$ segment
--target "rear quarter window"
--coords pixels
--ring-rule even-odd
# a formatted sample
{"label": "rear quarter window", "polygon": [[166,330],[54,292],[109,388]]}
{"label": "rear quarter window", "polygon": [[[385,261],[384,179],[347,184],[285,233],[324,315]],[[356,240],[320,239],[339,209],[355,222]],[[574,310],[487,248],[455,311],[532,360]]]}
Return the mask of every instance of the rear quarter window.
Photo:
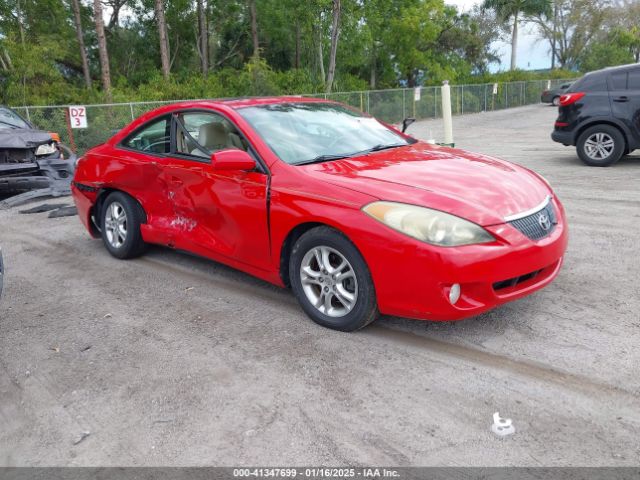
{"label": "rear quarter window", "polygon": [[583,77],[574,83],[569,90],[569,92],[604,92],[608,91],[606,76],[599,74],[588,74]]}
{"label": "rear quarter window", "polygon": [[627,71],[623,72],[619,72],[611,74],[609,78],[610,90],[627,90]]}
{"label": "rear quarter window", "polygon": [[633,70],[628,72],[628,89],[631,90],[640,90],[640,69],[636,69],[638,70]]}

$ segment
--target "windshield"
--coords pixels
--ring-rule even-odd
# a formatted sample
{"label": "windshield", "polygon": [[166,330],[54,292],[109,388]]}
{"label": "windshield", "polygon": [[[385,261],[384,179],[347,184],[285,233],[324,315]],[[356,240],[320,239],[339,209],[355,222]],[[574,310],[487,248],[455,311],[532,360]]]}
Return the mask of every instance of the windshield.
{"label": "windshield", "polygon": [[290,164],[301,164],[332,160],[370,151],[406,145],[413,142],[404,138],[372,118],[338,104],[328,103],[286,103],[243,108],[238,111],[245,118],[279,158]]}
{"label": "windshield", "polygon": [[9,109],[0,107],[0,128],[31,128],[21,117],[19,117],[16,113]]}

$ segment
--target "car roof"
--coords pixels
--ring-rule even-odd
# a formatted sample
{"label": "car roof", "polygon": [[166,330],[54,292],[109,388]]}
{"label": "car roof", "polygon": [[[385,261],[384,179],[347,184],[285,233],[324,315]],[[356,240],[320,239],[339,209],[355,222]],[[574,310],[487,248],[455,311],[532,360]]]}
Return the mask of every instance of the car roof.
{"label": "car roof", "polygon": [[191,107],[198,106],[224,105],[233,109],[237,109],[254,106],[289,103],[318,103],[323,102],[336,103],[322,98],[306,97],[299,95],[295,96],[280,96],[258,97],[246,97],[228,98],[205,100],[198,100],[186,102],[182,102],[173,105],[189,104]]}
{"label": "car roof", "polygon": [[600,70],[589,72],[585,75],[603,74],[607,74],[612,73],[619,71],[623,71],[635,69],[640,69],[640,63],[633,63],[635,64],[630,64],[608,67],[604,68]]}

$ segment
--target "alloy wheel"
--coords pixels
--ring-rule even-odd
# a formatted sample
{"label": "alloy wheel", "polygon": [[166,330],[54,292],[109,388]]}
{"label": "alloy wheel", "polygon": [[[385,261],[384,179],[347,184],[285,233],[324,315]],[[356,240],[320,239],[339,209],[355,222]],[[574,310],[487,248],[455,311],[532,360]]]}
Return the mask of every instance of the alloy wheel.
{"label": "alloy wheel", "polygon": [[105,228],[107,240],[112,247],[117,249],[122,247],[127,238],[127,216],[124,207],[118,201],[113,201],[108,207],[105,216],[104,228]]}
{"label": "alloy wheel", "polygon": [[594,160],[603,160],[611,156],[615,148],[615,143],[613,139],[609,134],[601,132],[597,132],[588,137],[584,145],[585,152],[588,157]]}
{"label": "alloy wheel", "polygon": [[320,312],[331,317],[341,317],[348,314],[355,306],[358,298],[358,286],[355,271],[347,259],[336,249],[326,246],[317,246],[308,251],[303,258],[300,267],[300,277],[304,293],[311,304]]}

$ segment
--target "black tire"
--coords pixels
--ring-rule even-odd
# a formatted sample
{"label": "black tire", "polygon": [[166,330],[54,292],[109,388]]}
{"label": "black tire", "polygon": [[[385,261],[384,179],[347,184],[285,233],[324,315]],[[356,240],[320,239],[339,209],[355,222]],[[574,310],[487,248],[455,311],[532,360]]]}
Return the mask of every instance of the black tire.
{"label": "black tire", "polygon": [[[144,213],[140,205],[130,196],[122,192],[112,192],[106,198],[102,206],[100,214],[100,220],[101,236],[104,244],[109,253],[115,257],[121,259],[131,259],[139,256],[144,252],[146,245],[142,238],[140,227],[144,220]],[[111,207],[114,204],[120,205],[124,211],[125,215],[125,224],[126,234],[120,246],[115,246],[109,238],[106,226],[106,219]]]}
{"label": "black tire", "polygon": [[559,96],[555,96],[554,98],[553,96],[552,102],[551,102],[553,106],[559,106],[560,104],[560,98]]}
{"label": "black tire", "polygon": [[[626,143],[623,135],[618,129],[610,125],[604,124],[599,124],[588,128],[582,133],[578,139],[576,146],[578,156],[586,165],[600,167],[606,167],[611,165],[618,161],[624,154],[626,147]],[[608,156],[601,158],[592,158],[588,153],[586,149],[586,143],[589,138],[598,134],[603,134],[609,137],[613,142],[613,148]]]}
{"label": "black tire", "polygon": [[[348,332],[354,331],[362,328],[374,321],[379,315],[374,285],[368,268],[362,256],[355,246],[341,233],[329,227],[321,226],[309,230],[298,239],[293,248],[289,261],[290,280],[294,294],[303,309],[312,320],[322,326],[333,329]],[[336,251],[346,259],[355,275],[357,292],[355,303],[349,312],[339,317],[327,315],[313,305],[304,291],[301,276],[301,266],[306,254],[318,247],[327,247]],[[333,302],[338,301],[335,296]]]}

